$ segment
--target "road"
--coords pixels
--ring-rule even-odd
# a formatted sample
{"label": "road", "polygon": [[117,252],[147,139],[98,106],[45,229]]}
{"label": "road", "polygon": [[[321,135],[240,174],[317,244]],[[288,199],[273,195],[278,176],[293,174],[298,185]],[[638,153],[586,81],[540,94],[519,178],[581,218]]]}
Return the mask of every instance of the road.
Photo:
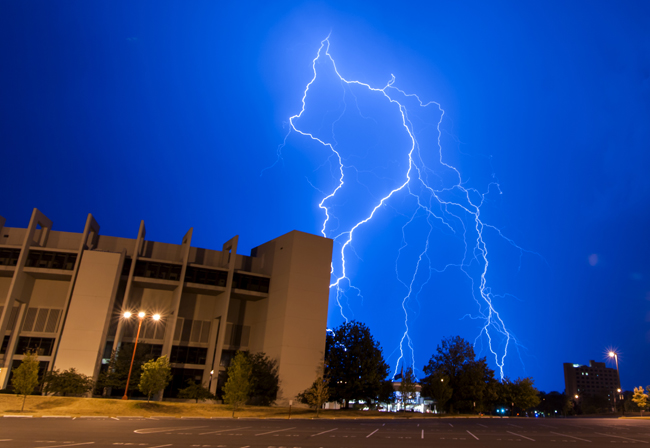
{"label": "road", "polygon": [[46,448],[81,447],[96,448],[130,446],[153,448],[282,448],[299,447],[303,448],[388,447],[446,447],[453,448],[553,446],[557,445],[588,446],[593,448],[618,446],[625,444],[650,445],[650,421],[606,419],[501,419],[497,418],[382,420],[288,420],[218,419],[173,419],[120,417],[116,418],[20,418],[0,417],[0,448]]}

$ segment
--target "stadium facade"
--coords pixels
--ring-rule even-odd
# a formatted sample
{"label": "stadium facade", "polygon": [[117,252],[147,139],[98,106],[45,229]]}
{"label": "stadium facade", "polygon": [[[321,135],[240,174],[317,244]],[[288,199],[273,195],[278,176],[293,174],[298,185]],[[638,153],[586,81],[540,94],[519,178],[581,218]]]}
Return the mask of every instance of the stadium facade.
{"label": "stadium facade", "polygon": [[[324,354],[332,247],[332,240],[298,231],[293,231],[254,248],[249,256],[237,253],[238,236],[224,243],[221,251],[193,247],[191,228],[178,245],[145,240],[145,224],[141,222],[136,239],[104,236],[92,215],[88,216],[82,233],[54,231],[50,220],[35,208],[27,228],[5,227],[6,220],[0,216],[0,335],[4,335],[0,353],[0,388],[7,388],[12,367],[18,365],[27,349],[38,352],[42,370],[75,368],[80,372],[97,379],[101,370],[106,368],[112,351],[135,342],[139,311],[146,313],[138,340],[153,356],[168,355],[174,377],[164,396],[171,396],[190,379],[203,382],[214,392],[237,349],[265,353],[278,362],[280,385],[278,404],[283,404],[311,385]],[[123,317],[124,311],[135,312],[129,320]],[[152,319],[154,312],[161,315],[159,322]]]}

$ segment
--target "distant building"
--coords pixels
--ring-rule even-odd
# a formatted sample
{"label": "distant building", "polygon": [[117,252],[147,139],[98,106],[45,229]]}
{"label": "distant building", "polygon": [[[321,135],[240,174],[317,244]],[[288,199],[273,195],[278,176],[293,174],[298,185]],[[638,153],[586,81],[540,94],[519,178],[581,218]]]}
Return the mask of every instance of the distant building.
{"label": "distant building", "polygon": [[589,366],[578,364],[564,363],[565,392],[568,398],[573,398],[577,395],[579,400],[582,395],[593,395],[605,393],[613,398],[620,386],[620,382],[616,368],[608,368],[605,363],[590,360]]}
{"label": "distant building", "polygon": [[[52,222],[35,208],[27,228],[4,228],[6,220],[0,216],[0,334],[3,338],[0,353],[0,389],[7,387],[11,368],[19,363],[25,350],[35,350],[39,355],[42,370],[56,368],[62,370],[73,368],[96,379],[102,368],[106,368],[112,350],[135,341],[139,310],[146,313],[138,343],[148,348],[152,356],[168,355],[175,376],[164,396],[173,396],[188,378],[203,382],[214,392],[236,350],[263,352],[278,361],[281,391],[277,403],[283,404],[311,385],[324,354],[332,247],[332,240],[296,231],[291,232],[254,248],[249,257],[237,253],[238,236],[233,237],[218,251],[191,246],[193,229],[189,230],[178,245],[145,240],[145,225],[141,222],[136,240],[100,235],[98,222],[89,214],[82,233],[52,231]],[[159,312],[162,318],[157,323],[149,317]],[[135,312],[129,320],[122,317],[124,311]]]}

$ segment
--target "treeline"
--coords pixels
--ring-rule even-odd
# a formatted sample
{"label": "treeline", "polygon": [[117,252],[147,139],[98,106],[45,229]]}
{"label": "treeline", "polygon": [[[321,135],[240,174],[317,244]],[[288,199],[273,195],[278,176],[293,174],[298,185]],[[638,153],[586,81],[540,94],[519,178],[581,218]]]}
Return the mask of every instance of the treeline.
{"label": "treeline", "polygon": [[[39,379],[39,366],[38,355],[31,351],[24,353],[23,359],[18,367],[12,369],[11,386],[15,393],[23,396],[22,412],[27,395],[32,394],[40,386],[45,394],[68,396],[77,396],[84,395],[92,391],[97,386],[91,377],[78,372],[73,368],[63,371],[57,369],[47,372]],[[155,360],[151,359],[139,366],[138,376],[133,380],[133,384],[146,396],[148,401],[155,395],[161,392],[167,385],[171,379],[171,368],[166,355]]]}
{"label": "treeline", "polygon": [[[506,407],[512,412],[513,408],[523,411],[537,406],[540,402],[539,394],[531,378],[496,380],[494,371],[489,368],[485,357],[477,359],[472,344],[457,336],[443,339],[427,364],[423,367],[424,377],[420,379],[421,395],[436,400],[437,408],[446,412],[483,413]],[[326,344],[325,363],[312,387],[300,394],[298,399],[315,407],[325,394],[327,400],[339,402],[349,409],[351,402],[363,402],[370,406],[395,401],[393,383],[389,378],[389,366],[384,360],[381,347],[363,323],[351,321],[328,332]],[[402,395],[411,396],[415,393],[415,380],[413,370],[409,368],[397,375],[402,377],[400,389]]]}
{"label": "treeline", "polygon": [[[137,351],[133,356],[133,346],[126,345],[119,351],[112,354],[106,370],[101,370],[97,382],[73,368],[63,371],[56,369],[39,376],[39,363],[37,354],[30,351],[26,352],[20,365],[12,369],[11,386],[12,391],[23,396],[23,407],[27,396],[39,390],[48,395],[73,396],[82,396],[91,393],[108,396],[115,391],[129,395],[138,391],[149,400],[161,393],[169,384],[172,378],[171,366],[166,356],[155,358],[147,354],[146,349]],[[279,388],[279,379],[277,362],[263,353],[238,352],[225,377],[225,386],[217,391],[216,396],[209,391],[207,385],[188,379],[185,388],[178,390],[178,398],[194,399],[196,402],[219,398],[235,406],[247,403],[264,406],[270,406],[276,401]]]}

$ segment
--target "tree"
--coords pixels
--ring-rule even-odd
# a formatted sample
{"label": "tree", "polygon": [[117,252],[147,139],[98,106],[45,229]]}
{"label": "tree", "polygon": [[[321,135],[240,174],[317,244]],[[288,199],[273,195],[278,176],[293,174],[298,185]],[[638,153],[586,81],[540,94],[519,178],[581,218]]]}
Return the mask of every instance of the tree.
{"label": "tree", "polygon": [[[110,388],[118,390],[123,390],[125,389],[133,354],[133,344],[122,344],[121,348],[117,351],[113,351],[109,360],[108,369],[100,373],[96,386],[100,389]],[[133,380],[141,377],[142,367],[145,363],[154,358],[150,353],[151,347],[146,344],[139,344],[133,361],[133,368],[129,385],[129,393],[138,389],[138,381]]]}
{"label": "tree", "polygon": [[178,397],[183,398],[195,399],[197,404],[200,400],[203,401],[209,399],[214,399],[215,397],[208,389],[201,384],[194,381],[190,378],[188,378],[187,381],[188,386],[186,388],[180,389],[178,393]]}
{"label": "tree", "polygon": [[38,357],[34,351],[27,351],[24,355],[23,359],[20,365],[12,370],[12,377],[11,382],[13,390],[19,395],[23,395],[24,398],[22,403],[21,412],[23,411],[27,395],[31,394],[38,385],[39,383],[38,375],[39,369],[39,364]]}
{"label": "tree", "polygon": [[263,352],[252,354],[246,353],[251,365],[251,390],[250,395],[257,405],[270,406],[275,402],[279,389],[279,378],[277,361],[270,358]]}
{"label": "tree", "polygon": [[632,400],[637,406],[640,410],[643,416],[643,412],[648,405],[648,395],[644,393],[644,390],[642,386],[637,387],[639,388],[634,387],[634,395],[632,396]]}
{"label": "tree", "polygon": [[423,369],[426,375],[425,382],[433,383],[432,378],[436,374],[448,377],[452,394],[448,401],[448,409],[450,413],[454,408],[467,412],[488,409],[497,398],[497,383],[494,377],[494,371],[488,367],[486,358],[475,359],[475,355],[472,345],[461,337],[457,336],[442,340],[435,353]]}
{"label": "tree", "polygon": [[399,388],[400,393],[404,410],[406,410],[406,403],[415,396],[416,388],[416,381],[414,376],[412,367],[408,367],[402,376],[402,379]]}
{"label": "tree", "polygon": [[245,404],[249,397],[251,389],[251,380],[252,366],[247,356],[242,352],[237,352],[228,369],[228,379],[223,387],[224,395],[224,402],[232,406],[233,414],[233,419],[237,409]]}
{"label": "tree", "polygon": [[317,418],[319,417],[319,413],[323,406],[328,400],[330,395],[328,384],[329,379],[327,377],[324,373],[325,369],[322,363],[317,370],[317,377],[311,387],[297,397],[299,401],[307,402],[310,406],[315,408],[317,413]]}
{"label": "tree", "polygon": [[172,377],[171,372],[171,368],[167,356],[163,355],[156,360],[150,360],[143,365],[138,388],[141,392],[147,396],[148,403],[151,397],[151,396],[163,390],[168,384]]}
{"label": "tree", "polygon": [[502,380],[499,395],[501,399],[523,410],[524,411],[540,404],[539,392],[534,386],[534,382],[532,378],[528,377],[523,379],[519,378],[517,380],[513,381],[506,377]]}
{"label": "tree", "polygon": [[329,387],[331,398],[337,401],[344,400],[348,409],[350,400],[357,400],[362,399],[369,402],[376,399],[382,387],[382,383],[388,375],[389,367],[384,360],[379,343],[373,339],[369,329],[361,322],[351,321],[336,328],[327,334],[325,356],[327,368],[326,374],[329,378]]}
{"label": "tree", "polygon": [[452,395],[453,391],[450,385],[449,377],[440,372],[434,372],[434,373],[422,381],[422,394],[435,400],[439,414],[443,410],[445,405]]}
{"label": "tree", "polygon": [[393,382],[389,380],[384,380],[381,384],[380,389],[377,396],[377,401],[384,403],[391,403],[396,400],[396,396],[393,384]]}
{"label": "tree", "polygon": [[44,390],[47,393],[60,394],[64,396],[69,395],[84,395],[93,389],[94,383],[92,377],[86,375],[78,372],[75,368],[71,368],[62,372],[57,369],[50,372],[46,373],[44,380],[45,385]]}

